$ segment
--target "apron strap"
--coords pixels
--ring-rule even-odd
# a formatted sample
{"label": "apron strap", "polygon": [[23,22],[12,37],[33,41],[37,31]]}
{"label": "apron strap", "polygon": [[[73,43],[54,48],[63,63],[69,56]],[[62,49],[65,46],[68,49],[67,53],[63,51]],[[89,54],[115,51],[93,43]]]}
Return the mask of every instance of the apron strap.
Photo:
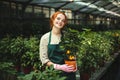
{"label": "apron strap", "polygon": [[[48,46],[50,44],[51,40],[51,38],[52,32],[50,30],[49,39]],[[61,36],[62,34],[61,39],[62,41],[63,37],[64,36],[62,30],[61,32]]]}
{"label": "apron strap", "polygon": [[51,32],[50,30],[49,39],[48,46],[50,44],[51,40]]}

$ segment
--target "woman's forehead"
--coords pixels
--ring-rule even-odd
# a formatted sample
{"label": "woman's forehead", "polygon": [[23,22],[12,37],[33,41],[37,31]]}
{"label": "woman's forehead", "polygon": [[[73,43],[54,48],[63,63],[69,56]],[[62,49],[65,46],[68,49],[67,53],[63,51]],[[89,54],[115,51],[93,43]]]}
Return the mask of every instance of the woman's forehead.
{"label": "woman's forehead", "polygon": [[65,19],[65,16],[63,14],[59,14],[55,17],[59,17]]}

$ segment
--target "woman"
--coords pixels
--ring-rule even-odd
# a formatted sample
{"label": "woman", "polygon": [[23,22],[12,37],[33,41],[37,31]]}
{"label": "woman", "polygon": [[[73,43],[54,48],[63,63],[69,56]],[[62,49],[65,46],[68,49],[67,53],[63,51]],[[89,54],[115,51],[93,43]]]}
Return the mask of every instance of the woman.
{"label": "woman", "polygon": [[40,44],[40,58],[43,65],[46,64],[44,65],[49,66],[53,65],[54,67],[54,69],[63,71],[64,72],[60,75],[65,76],[68,78],[65,80],[76,80],[75,75],[75,71],[77,70],[74,70],[73,66],[69,66],[64,63],[64,61],[63,50],[62,52],[59,48],[59,44],[61,40],[62,35],[61,31],[64,27],[67,22],[67,19],[66,15],[62,12],[59,11],[55,12],[52,16],[50,20],[50,25],[52,30],[49,32],[45,34],[41,37]]}

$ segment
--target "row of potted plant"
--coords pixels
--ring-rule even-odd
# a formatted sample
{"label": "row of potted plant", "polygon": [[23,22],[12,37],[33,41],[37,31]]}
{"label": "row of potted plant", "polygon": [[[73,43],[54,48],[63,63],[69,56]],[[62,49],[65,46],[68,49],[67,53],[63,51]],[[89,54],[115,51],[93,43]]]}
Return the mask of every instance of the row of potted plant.
{"label": "row of potted plant", "polygon": [[[17,71],[25,70],[23,69],[26,67],[28,68],[29,66],[29,69],[33,69],[33,67],[37,67],[39,66],[36,66],[40,64],[39,57],[39,51],[38,53],[39,49],[38,51],[39,47],[38,49],[39,45],[39,39],[37,37],[33,36],[29,37],[30,38],[25,38],[21,36],[15,37],[17,38],[12,38],[12,37],[8,35],[9,36],[5,36],[7,37],[1,39],[0,42],[1,45],[4,45],[0,47],[0,54],[2,54],[1,57],[1,59],[5,59],[2,61],[6,60],[11,61],[14,65]],[[31,71],[25,71],[27,72],[23,72],[25,73],[29,73]]]}
{"label": "row of potted plant", "polygon": [[[63,40],[62,43],[60,43],[61,46],[60,47],[65,50],[66,55],[65,59],[70,61],[68,64],[72,64],[73,63],[69,63],[73,61],[75,61],[76,59],[78,67],[79,71],[79,72],[81,75],[81,80],[85,80],[86,79],[82,78],[82,74],[84,73],[88,75],[88,78],[90,78],[90,77],[94,71],[101,68],[99,67],[103,67],[106,62],[114,60],[113,59],[114,54],[113,56],[113,54],[115,51],[117,47],[119,50],[118,41],[119,43],[119,38],[116,38],[120,36],[119,35],[120,31],[113,31],[97,32],[92,31],[89,29],[83,29],[82,33],[77,30],[69,28],[65,28],[67,29],[63,32],[64,34],[64,36],[62,40]],[[87,78],[86,80],[88,80]]]}

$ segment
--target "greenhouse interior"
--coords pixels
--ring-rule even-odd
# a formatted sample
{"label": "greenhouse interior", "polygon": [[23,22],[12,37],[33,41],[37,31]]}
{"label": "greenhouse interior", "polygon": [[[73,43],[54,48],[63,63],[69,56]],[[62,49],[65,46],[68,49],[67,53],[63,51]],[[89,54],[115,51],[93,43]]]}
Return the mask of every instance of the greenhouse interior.
{"label": "greenhouse interior", "polygon": [[64,76],[60,76],[61,70],[57,70],[52,66],[43,66],[41,60],[40,61],[39,47],[41,36],[50,31],[51,31],[50,24],[50,19],[52,15],[53,14],[58,11],[60,11],[66,14],[67,18],[67,24],[66,24],[64,29],[63,30],[63,35],[66,35],[64,39],[67,42],[63,44],[64,50],[66,50],[66,49],[65,45],[69,51],[66,52],[70,53],[70,52],[75,54],[76,67],[77,67],[75,74],[76,80],[120,80],[120,0],[0,0],[0,56],[0,80],[66,80]]}

